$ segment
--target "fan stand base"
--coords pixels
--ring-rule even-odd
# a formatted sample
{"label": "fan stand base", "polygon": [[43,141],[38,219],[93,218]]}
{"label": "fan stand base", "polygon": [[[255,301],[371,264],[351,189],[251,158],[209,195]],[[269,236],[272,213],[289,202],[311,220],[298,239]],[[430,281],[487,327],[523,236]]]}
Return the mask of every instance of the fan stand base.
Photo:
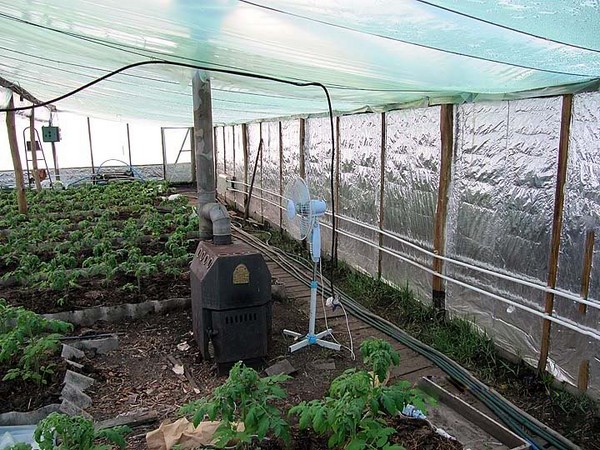
{"label": "fan stand base", "polygon": [[321,339],[332,334],[332,329],[328,329],[319,333],[315,335],[308,334],[304,335],[300,333],[285,329],[282,332],[286,335],[294,337],[296,340],[302,338],[300,341],[293,344],[289,346],[290,353],[292,353],[303,348],[313,344],[333,350],[339,351],[342,347],[338,344]]}

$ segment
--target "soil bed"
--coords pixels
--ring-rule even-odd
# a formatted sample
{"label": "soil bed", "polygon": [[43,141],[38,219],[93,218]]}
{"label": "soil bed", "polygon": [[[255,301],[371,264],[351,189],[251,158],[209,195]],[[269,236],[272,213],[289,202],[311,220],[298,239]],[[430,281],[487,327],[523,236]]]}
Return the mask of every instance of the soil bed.
{"label": "soil bed", "polygon": [[57,292],[49,290],[38,290],[24,287],[4,288],[1,296],[14,306],[22,306],[37,313],[42,314],[76,310],[97,306],[111,306],[129,303],[140,303],[153,300],[163,300],[167,298],[182,297],[190,297],[189,272],[186,271],[176,278],[173,276],[161,275],[142,281],[142,291],[121,289],[128,283],[137,284],[136,280],[119,277],[108,282],[94,278],[84,280],[79,283],[80,287],[71,288],[66,292]]}
{"label": "soil bed", "polygon": [[[216,368],[213,363],[199,360],[197,346],[191,334],[191,310],[186,310],[162,316],[151,316],[141,320],[114,324],[98,324],[80,331],[109,332],[118,333],[120,344],[119,349],[106,355],[97,355],[92,362],[97,372],[94,377],[99,381],[87,391],[94,403],[88,410],[96,420],[108,419],[122,413],[139,409],[152,409],[158,413],[159,421],[178,418],[178,410],[183,404],[210,394],[215,387],[223,383],[227,377],[217,375]],[[360,366],[359,361],[352,361],[348,352],[333,352],[316,347],[286,356],[297,370],[292,379],[284,384],[289,396],[278,406],[284,411],[303,400],[320,398],[325,395],[331,381],[348,368]],[[290,301],[273,303],[273,329],[267,366],[284,359],[290,340],[281,333],[284,328],[302,330],[307,327],[307,318],[305,310]],[[327,440],[307,432],[302,432],[292,427],[293,449],[327,449]],[[158,427],[158,423],[138,428],[128,437],[128,449],[146,449],[145,432]],[[173,358],[182,364],[195,385],[184,375],[176,375],[173,371]],[[326,361],[335,363],[335,370],[317,370],[314,365]],[[421,429],[416,432],[410,431],[406,442],[421,442]],[[266,441],[261,444],[261,448],[283,449],[278,441]],[[191,346],[188,350],[180,351],[176,346],[185,341]],[[407,447],[409,448],[454,449],[459,447],[433,447]],[[346,345],[346,338],[341,333],[337,338]]]}
{"label": "soil bed", "polygon": [[[0,383],[0,414],[13,411],[24,412],[28,412],[53,403],[60,403],[59,399],[65,374],[67,368],[65,363],[59,355],[48,363],[55,364],[54,372],[48,380],[46,384],[37,384],[20,380],[2,381]],[[6,371],[3,367],[0,371],[0,380],[5,376]]]}

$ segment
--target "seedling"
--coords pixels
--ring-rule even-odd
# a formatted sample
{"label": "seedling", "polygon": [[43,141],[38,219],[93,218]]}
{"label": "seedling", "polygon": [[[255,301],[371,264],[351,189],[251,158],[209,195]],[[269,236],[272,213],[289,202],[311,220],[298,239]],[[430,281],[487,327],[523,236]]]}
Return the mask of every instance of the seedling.
{"label": "seedling", "polygon": [[[249,445],[255,437],[260,441],[270,434],[289,442],[289,425],[272,402],[286,397],[286,392],[278,385],[291,377],[284,375],[278,375],[266,377],[260,377],[256,371],[238,362],[233,367],[226,382],[214,390],[213,394],[209,397],[192,402],[182,407],[180,411],[183,415],[191,416],[195,427],[206,418],[213,420],[219,419],[221,423],[214,434],[215,445],[220,448],[224,447],[231,441],[237,442],[241,445]],[[243,424],[243,429],[237,425]]]}
{"label": "seedling", "polygon": [[21,379],[25,381],[32,381],[38,384],[45,384],[53,371],[53,365],[48,363],[49,357],[56,353],[60,346],[60,338],[62,334],[72,330],[72,325],[61,321],[53,320],[48,320],[32,312],[19,307],[9,306],[4,299],[0,299],[0,362],[15,366],[8,370],[3,380]]}
{"label": "seedling", "polygon": [[386,341],[371,338],[361,345],[361,352],[365,364],[371,367],[372,371],[349,369],[332,381],[328,395],[324,399],[302,402],[290,410],[289,414],[298,416],[300,429],[312,428],[318,435],[329,435],[328,446],[331,448],[400,450],[401,446],[391,443],[390,438],[396,431],[387,425],[385,418],[394,416],[408,404],[412,404],[421,410],[425,409],[425,396],[420,391],[411,388],[410,383],[402,382],[387,387],[380,383],[386,376],[390,368],[399,363],[399,356]]}

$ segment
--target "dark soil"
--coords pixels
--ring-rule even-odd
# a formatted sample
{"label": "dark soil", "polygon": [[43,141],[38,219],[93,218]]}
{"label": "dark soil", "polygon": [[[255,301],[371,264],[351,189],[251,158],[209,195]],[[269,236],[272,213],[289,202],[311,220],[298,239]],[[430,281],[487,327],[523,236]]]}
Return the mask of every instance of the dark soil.
{"label": "dark soil", "polygon": [[[46,383],[40,385],[30,382],[25,382],[21,380],[0,381],[0,413],[14,411],[25,412],[34,410],[53,403],[60,403],[59,398],[66,369],[66,364],[58,355],[54,361],[50,361],[51,364],[55,364],[54,373]],[[0,368],[0,380],[5,376],[7,368]]]}
{"label": "dark soil", "polygon": [[401,445],[408,450],[460,450],[464,447],[457,441],[445,438],[437,434],[426,421],[401,417],[396,417],[390,421],[390,426],[397,430],[397,434],[392,437],[391,441]]}
{"label": "dark soil", "polygon": [[[119,349],[106,355],[98,355],[92,361],[97,373],[93,375],[98,381],[88,392],[94,403],[88,410],[96,420],[111,418],[123,413],[139,409],[151,409],[157,411],[160,422],[166,419],[177,420],[179,408],[186,403],[210,394],[215,387],[223,383],[227,377],[217,375],[217,369],[211,361],[200,361],[198,349],[191,332],[191,310],[160,316],[151,316],[145,319],[117,324],[98,324],[90,329],[82,329],[81,332],[116,332],[120,342]],[[289,396],[279,405],[284,411],[301,401],[319,398],[325,395],[330,382],[347,368],[361,366],[357,361],[352,361],[347,352],[336,353],[315,347],[286,356],[287,348],[291,341],[281,333],[284,328],[302,331],[308,326],[306,312],[290,301],[273,303],[273,330],[266,367],[286,357],[297,370],[292,379],[284,384]],[[291,448],[300,450],[317,449],[327,449],[327,440],[305,431],[300,431],[292,427],[293,444]],[[143,427],[139,427],[128,437],[128,449],[146,449],[145,433],[158,427],[156,423]],[[173,372],[173,360],[181,363],[189,376],[177,375]],[[335,370],[316,370],[314,365],[326,361],[335,363]],[[262,442],[261,448],[282,449],[282,444],[275,440]],[[419,431],[413,440],[417,442],[427,442],[421,435],[426,433]],[[183,351],[176,346],[184,341],[191,347]],[[461,447],[421,447],[435,449],[453,449]],[[339,340],[345,344],[345,339],[340,335]]]}
{"label": "dark soil", "polygon": [[[70,289],[66,292],[57,292],[50,290],[41,290],[22,287],[6,288],[2,289],[2,297],[15,306],[22,306],[37,313],[41,314],[75,310],[99,306],[112,306],[127,303],[140,303],[153,300],[164,300],[168,298],[183,297],[190,297],[189,271],[185,271],[178,279],[172,276],[160,275],[142,281],[140,292],[137,288],[137,279],[121,277],[108,281],[92,278],[80,281],[80,287]],[[123,286],[129,283],[136,287],[132,290],[124,290]]]}

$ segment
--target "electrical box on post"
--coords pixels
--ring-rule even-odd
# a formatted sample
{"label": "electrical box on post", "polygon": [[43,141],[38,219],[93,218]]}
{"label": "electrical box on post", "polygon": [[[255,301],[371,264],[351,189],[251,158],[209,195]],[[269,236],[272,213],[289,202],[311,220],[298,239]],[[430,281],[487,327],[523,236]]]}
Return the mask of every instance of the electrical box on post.
{"label": "electrical box on post", "polygon": [[43,126],[42,129],[42,136],[43,142],[59,142],[60,140],[60,131],[59,127],[55,126]]}

